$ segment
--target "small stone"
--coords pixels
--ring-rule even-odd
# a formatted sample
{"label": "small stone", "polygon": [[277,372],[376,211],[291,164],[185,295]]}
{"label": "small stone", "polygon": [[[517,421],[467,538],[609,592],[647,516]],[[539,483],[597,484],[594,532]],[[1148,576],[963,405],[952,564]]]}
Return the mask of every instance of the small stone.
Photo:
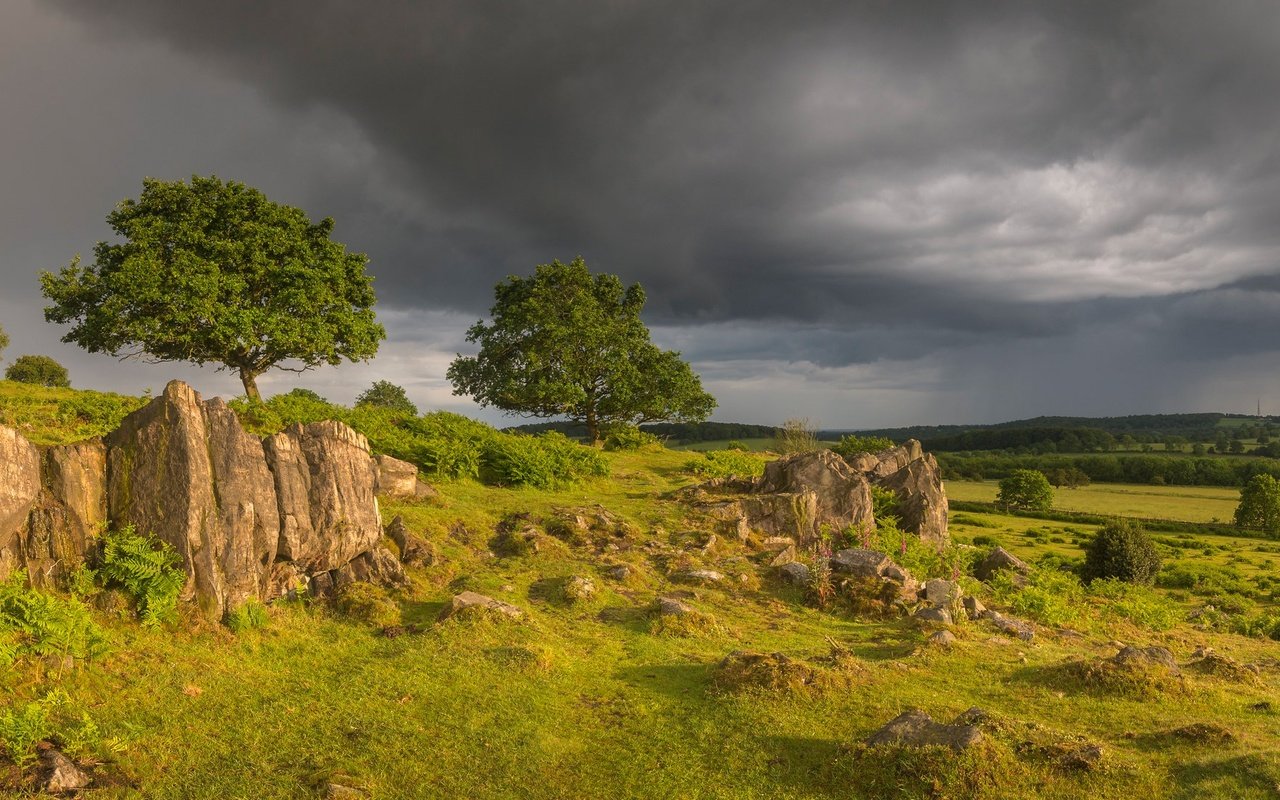
{"label": "small stone", "polygon": [[866,742],[871,745],[897,744],[910,747],[947,746],[956,751],[966,750],[982,740],[984,734],[974,725],[948,725],[935,722],[922,710],[912,709],[903,713],[876,732]]}
{"label": "small stone", "polygon": [[694,609],[678,599],[667,597],[658,597],[656,603],[657,611],[660,616],[681,616],[693,613]]}
{"label": "small stone", "polygon": [[953,633],[947,630],[939,630],[930,635],[927,640],[931,644],[936,646],[949,647],[956,642],[956,638]]}
{"label": "small stone", "polygon": [[979,580],[988,581],[999,571],[1008,570],[1025,576],[1031,568],[1025,562],[1011,554],[1002,547],[997,546],[994,550],[979,562],[974,569],[974,574]]}
{"label": "small stone", "polygon": [[770,567],[780,567],[784,565],[795,561],[797,553],[793,544],[779,552],[770,562]]}
{"label": "small stone", "polygon": [[707,569],[697,569],[680,573],[676,576],[680,581],[695,583],[718,583],[724,580],[724,575],[716,571]]}
{"label": "small stone", "polygon": [[986,610],[986,608],[977,597],[965,596],[962,600],[962,605],[967,615],[972,619],[979,618]]}
{"label": "small stone", "polygon": [[605,573],[612,579],[618,581],[624,581],[631,576],[633,571],[631,567],[625,564],[612,567]]}
{"label": "small stone", "polygon": [[365,800],[369,795],[363,790],[340,783],[331,781],[326,783],[324,794],[325,800]]}
{"label": "small stone", "polygon": [[953,619],[949,611],[945,608],[931,607],[918,609],[913,616],[917,619],[926,622],[947,625],[953,624]]}
{"label": "small stone", "polygon": [[47,742],[40,745],[39,755],[43,770],[47,773],[42,786],[43,790],[51,794],[76,792],[88,786],[91,781],[90,776],[82,770],[70,759]]}
{"label": "small stone", "polygon": [[567,600],[575,602],[589,599],[595,595],[597,590],[593,581],[586,577],[580,576],[576,576],[569,579],[566,583],[564,589],[564,595]]}
{"label": "small stone", "polygon": [[517,607],[471,591],[465,591],[452,598],[439,617],[440,621],[476,609],[488,609],[513,619],[520,619],[524,613]]}
{"label": "small stone", "polygon": [[783,565],[779,569],[779,573],[783,581],[798,586],[804,586],[809,582],[810,576],[810,569],[806,564],[797,561],[793,561]]}

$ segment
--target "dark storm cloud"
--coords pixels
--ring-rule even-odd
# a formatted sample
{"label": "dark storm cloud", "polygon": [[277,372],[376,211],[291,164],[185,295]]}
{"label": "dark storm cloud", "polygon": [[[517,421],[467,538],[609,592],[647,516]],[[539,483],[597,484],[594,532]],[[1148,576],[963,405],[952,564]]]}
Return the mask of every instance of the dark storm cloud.
{"label": "dark storm cloud", "polygon": [[[111,53],[168,49],[146,64],[183,76],[170,87],[156,73],[118,82],[138,125],[173,125],[176,154],[221,147],[224,158],[201,158],[166,178],[214,168],[337,221],[341,239],[371,255],[382,307],[397,314],[398,358],[442,364],[462,343],[465,321],[485,312],[495,281],[549,260],[583,254],[591,265],[645,284],[656,339],[683,352],[726,391],[758,392],[761,376],[789,375],[810,385],[928,390],[983,374],[993,386],[1022,375],[1079,402],[1148,402],[1183,365],[1273,351],[1280,267],[1280,122],[1280,5],[1261,2],[752,2],[748,0],[495,3],[190,2],[58,0],[88,43]],[[1144,381],[1095,392],[1088,354]],[[997,391],[1045,406],[1053,399],[1001,384]],[[975,377],[971,414],[994,415]],[[247,89],[259,105],[212,85],[209,75]],[[871,401],[887,408],[901,401],[879,393]],[[1060,363],[1061,376],[1041,373],[1044,363]]]}

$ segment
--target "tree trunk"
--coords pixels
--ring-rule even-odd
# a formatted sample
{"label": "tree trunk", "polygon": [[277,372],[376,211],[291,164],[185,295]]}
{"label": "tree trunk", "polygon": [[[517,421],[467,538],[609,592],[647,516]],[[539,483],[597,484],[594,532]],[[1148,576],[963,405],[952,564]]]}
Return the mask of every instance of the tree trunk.
{"label": "tree trunk", "polygon": [[594,407],[590,407],[586,411],[584,420],[587,428],[589,438],[593,447],[601,447],[603,443],[600,436],[599,424]]}
{"label": "tree trunk", "polygon": [[261,402],[261,396],[256,385],[256,380],[257,374],[246,368],[240,368],[239,373],[245,392],[247,398],[252,401],[257,402]]}

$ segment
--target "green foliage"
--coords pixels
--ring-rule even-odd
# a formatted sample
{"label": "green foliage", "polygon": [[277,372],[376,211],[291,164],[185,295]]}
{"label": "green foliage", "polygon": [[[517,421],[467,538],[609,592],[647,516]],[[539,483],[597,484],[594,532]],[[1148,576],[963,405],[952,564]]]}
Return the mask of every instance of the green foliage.
{"label": "green foliage", "polygon": [[356,407],[371,406],[385,409],[411,417],[417,416],[418,412],[417,408],[409,399],[406,392],[402,387],[385,380],[380,380],[373,383],[371,387],[359,395],[356,400]]}
{"label": "green foliage", "polygon": [[1045,475],[1037,470],[1016,470],[1000,482],[997,503],[1008,508],[1031,510],[1048,510],[1052,505],[1053,491]]}
{"label": "green foliage", "polygon": [[922,580],[940,578],[953,580],[969,571],[978,554],[974,551],[963,550],[950,543],[941,548],[921,540],[919,535],[899,529],[896,516],[877,517],[877,526],[869,542],[856,544],[887,554],[916,577]]}
{"label": "green foliage", "polygon": [[43,355],[24,355],[19,357],[6,369],[5,378],[14,382],[56,388],[66,388],[71,387],[67,369],[51,357]]}
{"label": "green foliage", "polygon": [[93,266],[81,267],[78,258],[57,274],[42,273],[42,290],[52,304],[44,310],[48,321],[74,325],[63,339],[93,351],[217,365],[239,372],[248,396],[257,397],[256,376],[287,359],[306,368],[372,357],[386,332],[374,321],[372,280],[365,273],[366,257],[330,240],[334,220],[311,223],[301,210],[269,201],[260,191],[236,182],[193,176],[189,182],[144,179],[141,197],[122,201],[106,218],[121,243],[98,242]]}
{"label": "green foliage", "polygon": [[704,420],[716,406],[714,398],[703,390],[699,378],[677,352],[661,350],[650,342],[649,331],[639,318],[645,301],[644,291],[637,283],[625,289],[617,276],[591,273],[581,257],[568,264],[538,265],[533,278],[510,277],[496,287],[491,324],[479,321],[468,331],[467,340],[481,345],[477,356],[458,357],[447,370],[456,394],[469,395],[482,405],[534,416],[566,416],[586,424],[592,442],[599,442],[604,426],[664,421],[694,422]]}
{"label": "green foliage", "polygon": [[728,477],[748,478],[762,475],[767,459],[759,455],[739,450],[717,450],[704,452],[700,457],[693,458],[684,465],[685,471],[705,478]]}
{"label": "green foliage", "polygon": [[792,418],[785,421],[783,425],[776,431],[774,448],[778,452],[785,455],[796,453],[813,451],[820,449],[822,445],[817,436],[817,432],[815,427],[808,418]]}
{"label": "green foliage", "polygon": [[1252,477],[1242,490],[1239,504],[1235,512],[1235,522],[1237,526],[1261,529],[1273,538],[1280,538],[1280,481],[1268,474],[1259,474]]}
{"label": "green foliage", "polygon": [[373,449],[417,465],[426,476],[437,479],[473,478],[507,486],[526,485],[542,488],[565,485],[588,477],[608,475],[608,463],[597,449],[584,447],[554,431],[536,436],[498,431],[483,423],[449,412],[434,412],[418,417],[375,405],[361,405],[351,409],[293,392],[261,402],[239,399],[230,403],[248,429],[259,435],[269,435],[295,423],[307,424],[329,419],[341,420],[368,438]]}
{"label": "green foliage", "polygon": [[10,338],[4,330],[2,326],[0,326],[0,355],[2,355],[4,350],[10,345]]}
{"label": "green foliage", "polygon": [[144,625],[153,625],[173,621],[176,617],[178,599],[186,580],[180,557],[168,544],[136,533],[133,525],[107,532],[103,538],[103,551],[99,573],[107,586],[117,586],[129,594],[137,606],[139,615]]}
{"label": "green foliage", "polygon": [[663,447],[662,441],[655,435],[632,426],[622,426],[613,429],[609,432],[604,441],[604,449],[608,451],[624,451],[657,450]]}
{"label": "green foliage", "polygon": [[860,455],[878,453],[892,448],[896,445],[891,439],[884,437],[869,436],[845,435],[840,440],[832,449],[838,454],[845,458],[852,458]]}
{"label": "green foliage", "polygon": [[36,747],[42,740],[57,739],[63,752],[75,758],[91,758],[95,755],[122,751],[124,745],[117,739],[103,737],[96,722],[84,710],[75,716],[70,710],[72,704],[69,696],[62,690],[53,690],[43,697],[24,703],[13,703],[0,711],[0,746],[19,769],[25,771],[35,763],[38,757]]}
{"label": "green foliage", "polygon": [[1101,578],[1091,582],[1088,587],[1089,595],[1107,600],[1103,610],[1107,615],[1124,619],[1150,629],[1160,631],[1169,630],[1184,618],[1184,610],[1157,591],[1147,586],[1136,584],[1113,578]]}
{"label": "green foliage", "polygon": [[232,632],[238,635],[244,632],[265,627],[268,621],[267,609],[257,598],[250,598],[239,606],[227,612],[225,623]]}
{"label": "green foliage", "polygon": [[1160,570],[1161,559],[1155,545],[1139,524],[1130,520],[1118,519],[1107,522],[1087,545],[1082,577],[1087,582],[1102,579],[1111,578],[1133,583],[1151,584]]}
{"label": "green foliage", "polygon": [[899,502],[898,495],[893,490],[874,484],[870,487],[873,505],[873,515],[878,524],[899,517]]}
{"label": "green foliage", "polygon": [[26,574],[18,570],[0,585],[0,666],[11,664],[23,655],[87,658],[101,654],[105,648],[105,635],[93,620],[87,607],[75,598],[65,599],[40,590],[25,587]]}
{"label": "green foliage", "polygon": [[367,582],[352,582],[343,587],[338,593],[335,604],[337,609],[344,617],[381,628],[399,624],[401,620],[401,610],[399,606],[382,587]]}
{"label": "green foliage", "polygon": [[1010,571],[1000,571],[989,581],[996,601],[1008,606],[1015,615],[1031,618],[1046,625],[1059,625],[1075,621],[1081,613],[1084,590],[1077,576],[1064,570],[1042,568],[1033,570],[1024,587],[1020,585]]}

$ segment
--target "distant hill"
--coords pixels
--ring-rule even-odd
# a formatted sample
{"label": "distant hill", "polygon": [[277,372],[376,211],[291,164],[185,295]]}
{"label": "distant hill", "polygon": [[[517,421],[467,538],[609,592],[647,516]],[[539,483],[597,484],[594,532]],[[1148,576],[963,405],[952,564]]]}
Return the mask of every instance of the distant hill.
{"label": "distant hill", "polygon": [[1136,442],[1161,442],[1170,437],[1180,437],[1189,441],[1214,441],[1225,429],[1235,436],[1253,438],[1262,430],[1278,424],[1275,418],[1206,412],[1199,413],[1134,415],[1111,417],[1079,417],[1045,416],[993,424],[918,426],[850,431],[822,431],[821,438],[836,438],[845,433],[880,436],[898,440],[917,438],[930,449],[943,451],[1001,449],[1028,446],[1049,442],[1075,450],[1105,449],[1107,436],[1117,438],[1130,435]]}

